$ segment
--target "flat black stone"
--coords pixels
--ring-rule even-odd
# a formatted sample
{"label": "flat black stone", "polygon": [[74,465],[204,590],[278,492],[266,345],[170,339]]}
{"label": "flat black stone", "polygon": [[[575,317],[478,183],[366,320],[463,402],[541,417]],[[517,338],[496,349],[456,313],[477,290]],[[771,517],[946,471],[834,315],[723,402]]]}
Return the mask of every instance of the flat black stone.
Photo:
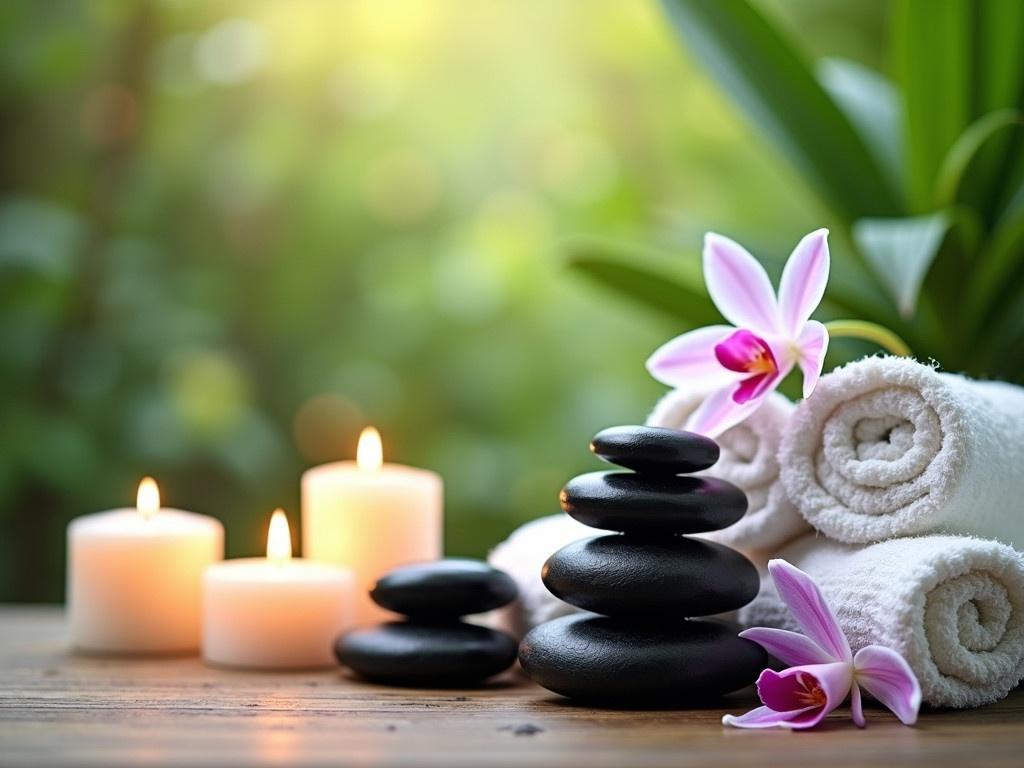
{"label": "flat black stone", "polygon": [[694,472],[709,468],[719,460],[719,446],[711,439],[695,433],[666,428],[641,426],[618,426],[606,429],[598,433],[591,442],[591,451],[605,461],[642,472],[666,474],[670,475]]}
{"label": "flat black stone", "polygon": [[507,574],[480,561],[469,559],[450,558],[442,560],[408,565],[393,570],[380,579],[370,593],[371,598],[382,607],[411,617],[450,618],[493,610],[510,602],[517,596],[517,585]]}
{"label": "flat black stone", "polygon": [[573,542],[554,553],[543,566],[542,578],[547,589],[560,599],[585,610],[612,616],[672,616],[678,618],[713,615],[737,609],[748,603],[757,595],[760,582],[756,567],[740,553],[719,544],[681,537],[652,540],[624,535],[608,535]]}
{"label": "flat black stone", "polygon": [[390,622],[368,629],[355,630],[339,637],[333,646],[339,662],[369,680],[394,685],[444,688],[477,683],[505,670],[516,660],[517,641],[508,634],[484,627],[457,622],[432,624],[418,624],[407,622]]}
{"label": "flat black stone", "polygon": [[562,510],[586,526],[607,530],[629,532],[694,533],[725,528],[742,518],[748,506],[744,492],[730,483],[720,479],[655,475],[610,471],[582,474],[570,480],[561,491],[560,500]]}
{"label": "flat black stone", "polygon": [[542,624],[527,634],[520,645],[519,659],[524,670],[537,684],[564,696],[618,705],[707,701],[751,684],[767,664],[767,655],[760,646],[736,635],[737,628],[711,621],[691,621],[667,625],[664,620],[643,622],[577,613]]}

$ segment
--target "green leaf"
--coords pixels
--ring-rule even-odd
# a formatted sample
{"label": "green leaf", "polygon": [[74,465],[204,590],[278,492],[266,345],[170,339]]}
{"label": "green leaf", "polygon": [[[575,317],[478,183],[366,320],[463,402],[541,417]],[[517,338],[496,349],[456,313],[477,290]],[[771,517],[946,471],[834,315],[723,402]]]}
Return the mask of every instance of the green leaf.
{"label": "green leaf", "polygon": [[905,146],[910,200],[915,211],[922,212],[932,208],[935,178],[946,154],[971,120],[972,63],[971,56],[971,39],[973,28],[971,13],[972,0],[902,0],[895,5],[893,40],[896,70],[903,95],[906,120]]}
{"label": "green leaf", "polygon": [[692,326],[700,326],[721,323],[722,319],[697,278],[696,284],[678,271],[669,269],[667,256],[606,241],[579,238],[565,243],[562,248],[569,266],[605,287]]}
{"label": "green leaf", "polygon": [[1024,265],[1024,195],[1024,183],[1022,183],[1007,209],[1002,216],[985,249],[969,289],[966,320],[975,332],[980,332],[984,325],[1003,310],[1008,297],[1022,294],[1016,275]]}
{"label": "green leaf", "polygon": [[826,58],[817,63],[817,76],[819,81],[859,134],[892,188],[905,191],[903,147],[903,123],[902,102],[894,85],[882,75],[854,61],[836,58]]}
{"label": "green leaf", "polygon": [[977,29],[976,39],[985,43],[977,46],[975,56],[975,97],[978,103],[976,111],[983,114],[997,109],[1021,105],[1024,97],[1024,31],[1024,3],[995,0],[981,0],[973,4]]}
{"label": "green leaf", "polygon": [[955,219],[949,211],[940,211],[929,215],[897,219],[861,219],[854,224],[853,235],[855,242],[896,302],[902,316],[912,316],[925,277]]}
{"label": "green leaf", "polygon": [[956,201],[966,172],[984,148],[1004,129],[1024,125],[1024,116],[1017,109],[1002,109],[990,113],[980,118],[969,126],[956,141],[945,156],[936,178],[935,200],[938,206],[943,207],[951,204]]}
{"label": "green leaf", "polygon": [[867,216],[890,215],[901,211],[897,196],[852,125],[819,84],[801,53],[771,24],[745,0],[661,0],[675,29],[693,54],[753,122],[794,163],[812,185],[847,222]]}
{"label": "green leaf", "polygon": [[[1024,112],[1024,3],[990,1],[974,3],[976,30],[974,39],[984,43],[975,45],[974,80],[975,114],[986,114],[996,110],[1011,108]],[[1024,135],[1016,134],[1002,134],[988,142],[977,160],[972,163],[972,182],[964,197],[974,197],[987,212],[986,219],[991,225],[1002,205],[1015,188],[1024,159]]]}

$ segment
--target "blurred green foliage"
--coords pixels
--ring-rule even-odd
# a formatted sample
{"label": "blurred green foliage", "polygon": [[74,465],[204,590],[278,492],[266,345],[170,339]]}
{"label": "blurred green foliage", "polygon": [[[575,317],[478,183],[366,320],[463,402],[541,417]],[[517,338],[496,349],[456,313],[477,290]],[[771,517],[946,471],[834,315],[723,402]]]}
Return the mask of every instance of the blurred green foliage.
{"label": "blurred green foliage", "polygon": [[[587,439],[604,425],[640,421],[661,391],[642,368],[649,353],[686,324],[624,304],[565,269],[561,243],[578,232],[659,245],[674,255],[665,268],[693,275],[702,232],[717,228],[781,260],[803,232],[838,221],[735,113],[700,70],[682,57],[660,7],[644,2],[546,0],[142,2],[0,4],[0,397],[0,600],[52,600],[62,596],[64,527],[75,515],[131,503],[141,475],[158,478],[166,504],[215,515],[227,524],[229,556],[260,552],[270,510],[284,505],[298,527],[298,474],[311,464],[352,455],[360,427],[377,424],[390,459],[440,470],[447,481],[447,547],[451,553],[481,555],[519,522],[554,511],[563,480],[590,465]],[[810,54],[841,54],[881,67],[881,2],[801,0],[760,5],[792,29],[811,27]]]}
{"label": "blurred green foliage", "polygon": [[[887,6],[889,61],[883,72],[844,57],[816,59],[802,44],[808,38],[748,0],[661,0],[667,15],[686,48],[770,143],[787,159],[839,220],[838,245],[821,317],[845,316],[886,326],[906,339],[919,359],[933,359],[948,370],[1024,382],[1024,3],[1001,0],[895,0]],[[691,274],[665,274],[639,256],[607,243],[571,246],[574,263],[592,276],[690,324],[704,324],[710,303]]]}

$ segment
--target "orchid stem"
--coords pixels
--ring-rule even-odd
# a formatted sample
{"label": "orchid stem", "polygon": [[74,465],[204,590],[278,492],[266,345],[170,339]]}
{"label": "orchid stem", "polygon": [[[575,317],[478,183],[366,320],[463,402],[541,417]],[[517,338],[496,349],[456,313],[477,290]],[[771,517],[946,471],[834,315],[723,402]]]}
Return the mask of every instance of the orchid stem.
{"label": "orchid stem", "polygon": [[893,355],[911,357],[912,353],[908,345],[897,335],[885,327],[867,321],[849,320],[838,320],[824,323],[831,339],[841,337],[862,339],[876,344]]}

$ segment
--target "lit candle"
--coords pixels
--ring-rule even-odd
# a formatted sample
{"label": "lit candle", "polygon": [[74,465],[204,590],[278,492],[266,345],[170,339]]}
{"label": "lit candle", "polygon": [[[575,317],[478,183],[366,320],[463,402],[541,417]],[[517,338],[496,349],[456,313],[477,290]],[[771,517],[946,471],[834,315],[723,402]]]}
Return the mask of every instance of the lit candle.
{"label": "lit candle", "polygon": [[276,510],[272,516],[268,533],[266,558],[236,559],[210,565],[203,577],[203,621],[202,654],[205,661],[218,665],[255,668],[314,668],[334,665],[333,642],[339,634],[351,628],[353,623],[354,577],[350,570],[333,565],[292,558],[291,538],[287,518],[282,510]]}
{"label": "lit candle", "polygon": [[378,578],[399,565],[437,559],[442,556],[443,488],[441,477],[430,471],[383,462],[381,439],[376,429],[368,426],[360,436],[356,462],[345,461],[322,465],[306,471],[302,478],[302,530],[303,552],[307,557],[348,566],[355,571],[359,592],[357,596],[357,622],[364,627],[389,615],[369,599],[368,592]]}
{"label": "lit candle", "polygon": [[223,558],[224,527],[214,518],[160,506],[159,488],[150,477],[139,484],[136,507],[112,510],[75,518],[68,527],[68,606],[72,643],[79,650],[118,653],[173,653],[198,651],[200,640],[201,577],[206,566]]}

